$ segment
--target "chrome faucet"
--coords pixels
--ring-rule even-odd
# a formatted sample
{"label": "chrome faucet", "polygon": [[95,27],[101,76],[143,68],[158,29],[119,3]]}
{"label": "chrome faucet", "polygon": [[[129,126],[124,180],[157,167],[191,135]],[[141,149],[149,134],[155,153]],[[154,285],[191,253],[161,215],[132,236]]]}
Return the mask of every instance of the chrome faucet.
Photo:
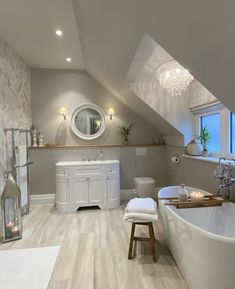
{"label": "chrome faucet", "polygon": [[225,158],[226,157],[221,157],[219,160],[219,165],[217,169],[214,173],[215,179],[219,179],[220,181],[220,183],[218,187],[217,195],[219,195],[223,197],[225,199],[230,200],[231,188],[231,186],[235,183],[235,179],[232,174],[232,172],[235,168],[235,159]]}

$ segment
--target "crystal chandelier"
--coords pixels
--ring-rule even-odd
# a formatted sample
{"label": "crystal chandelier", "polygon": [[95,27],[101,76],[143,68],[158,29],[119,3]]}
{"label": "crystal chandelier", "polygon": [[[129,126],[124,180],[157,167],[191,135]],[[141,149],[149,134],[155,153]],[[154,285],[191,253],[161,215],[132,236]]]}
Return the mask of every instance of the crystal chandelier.
{"label": "crystal chandelier", "polygon": [[160,65],[157,69],[157,77],[159,82],[162,87],[168,91],[170,95],[175,96],[181,95],[187,88],[193,80],[193,76],[189,73],[189,71],[182,67],[178,62],[174,60],[171,60],[167,62]]}

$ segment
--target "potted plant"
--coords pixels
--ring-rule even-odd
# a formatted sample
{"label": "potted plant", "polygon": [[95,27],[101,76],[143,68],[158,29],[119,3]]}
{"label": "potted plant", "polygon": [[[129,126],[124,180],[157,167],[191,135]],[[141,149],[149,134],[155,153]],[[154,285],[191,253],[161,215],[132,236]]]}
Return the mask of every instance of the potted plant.
{"label": "potted plant", "polygon": [[124,144],[126,144],[127,146],[128,142],[128,138],[130,133],[133,126],[133,124],[130,124],[130,125],[126,127],[127,126],[123,126],[119,127],[120,133],[121,135],[124,139]]}
{"label": "potted plant", "polygon": [[199,138],[200,141],[203,147],[202,156],[206,157],[207,155],[208,157],[208,153],[207,146],[211,139],[212,138],[211,135],[210,131],[208,130],[206,126],[202,126],[201,131]]}

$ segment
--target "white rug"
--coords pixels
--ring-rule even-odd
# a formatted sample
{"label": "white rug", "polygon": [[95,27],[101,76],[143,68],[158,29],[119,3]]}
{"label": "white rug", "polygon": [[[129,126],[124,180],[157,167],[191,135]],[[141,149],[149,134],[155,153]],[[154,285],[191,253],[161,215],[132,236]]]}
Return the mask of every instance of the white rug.
{"label": "white rug", "polygon": [[40,248],[20,249],[14,250],[0,251],[0,289],[47,289],[53,270],[60,249],[59,245],[55,247],[44,247]]}

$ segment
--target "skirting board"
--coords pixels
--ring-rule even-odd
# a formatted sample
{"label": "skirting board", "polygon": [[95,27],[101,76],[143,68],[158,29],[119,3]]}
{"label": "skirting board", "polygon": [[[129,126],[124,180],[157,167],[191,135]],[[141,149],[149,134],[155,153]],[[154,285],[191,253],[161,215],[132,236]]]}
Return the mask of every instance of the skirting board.
{"label": "skirting board", "polygon": [[[55,202],[55,194],[42,194],[40,195],[31,195],[30,197],[31,205],[53,205]],[[129,189],[125,190],[121,190],[120,193],[120,197],[121,201],[125,200],[126,201],[136,197],[136,193],[135,189]],[[155,191],[156,195],[160,189],[161,188],[156,188]]]}
{"label": "skirting board", "polygon": [[31,195],[30,197],[30,201],[31,205],[53,205],[55,202],[55,194],[42,194],[38,195]]}

